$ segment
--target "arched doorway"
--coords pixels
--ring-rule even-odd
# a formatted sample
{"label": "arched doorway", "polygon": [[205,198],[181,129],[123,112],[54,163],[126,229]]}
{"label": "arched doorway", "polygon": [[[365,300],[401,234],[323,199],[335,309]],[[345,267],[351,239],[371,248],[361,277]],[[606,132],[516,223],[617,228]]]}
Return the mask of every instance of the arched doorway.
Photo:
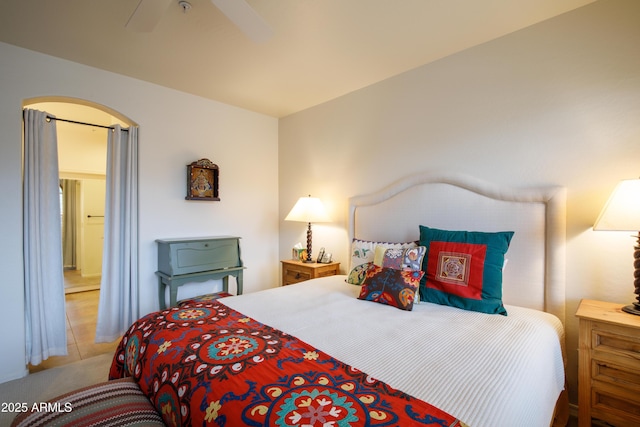
{"label": "arched doorway", "polygon": [[[74,233],[65,233],[72,241],[70,246],[75,254],[63,262],[76,281],[80,277],[81,290],[86,291],[99,288],[103,246],[105,185],[108,129],[100,127],[118,124],[124,127],[135,126],[134,122],[121,114],[107,107],[84,100],[65,97],[41,97],[24,100],[23,107],[47,112],[59,119],[56,124],[58,137],[59,169],[60,178],[68,185],[77,189],[77,200],[61,210],[61,221]],[[67,308],[68,342],[69,355],[52,357],[37,367],[31,369],[36,370],[68,363],[113,350],[115,343],[95,343],[95,329],[98,307],[99,291],[92,291],[67,299]],[[77,221],[75,225],[67,225],[64,214],[75,208]],[[79,290],[70,283],[69,291]],[[71,122],[78,122],[98,126],[88,126]]]}

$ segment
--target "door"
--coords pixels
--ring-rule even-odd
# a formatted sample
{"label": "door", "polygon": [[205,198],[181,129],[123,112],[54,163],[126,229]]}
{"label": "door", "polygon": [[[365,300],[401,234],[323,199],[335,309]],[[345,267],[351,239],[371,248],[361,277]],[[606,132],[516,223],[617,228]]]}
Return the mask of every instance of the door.
{"label": "door", "polygon": [[102,258],[104,239],[104,221],[105,199],[105,189],[106,183],[104,179],[83,179],[81,182],[81,210],[82,214],[81,237],[81,274],[83,278],[98,277],[102,274]]}

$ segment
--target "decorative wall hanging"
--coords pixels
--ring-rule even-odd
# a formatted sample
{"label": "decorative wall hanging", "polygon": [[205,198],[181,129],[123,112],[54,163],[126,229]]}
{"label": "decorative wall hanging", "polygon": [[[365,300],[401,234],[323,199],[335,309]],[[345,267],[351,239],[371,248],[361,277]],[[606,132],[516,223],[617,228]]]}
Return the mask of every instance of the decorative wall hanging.
{"label": "decorative wall hanging", "polygon": [[188,165],[187,166],[187,193],[186,200],[193,200],[218,201],[220,200],[218,191],[219,167],[207,159],[201,159]]}

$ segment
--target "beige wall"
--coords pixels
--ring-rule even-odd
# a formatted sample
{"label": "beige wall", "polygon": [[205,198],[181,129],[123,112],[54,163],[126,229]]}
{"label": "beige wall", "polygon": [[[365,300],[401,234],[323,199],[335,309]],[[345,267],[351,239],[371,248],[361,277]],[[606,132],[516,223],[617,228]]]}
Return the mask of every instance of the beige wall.
{"label": "beige wall", "polygon": [[[633,0],[602,0],[583,8],[447,58],[281,120],[275,119],[0,43],[0,129],[0,178],[7,203],[0,204],[0,265],[4,274],[0,289],[7,317],[16,327],[4,331],[0,362],[0,382],[23,374],[22,270],[20,222],[21,120],[20,109],[24,99],[49,95],[72,96],[107,105],[140,124],[141,176],[141,291],[144,312],[155,308],[155,238],[207,234],[241,234],[248,292],[278,281],[277,259],[289,257],[292,244],[304,240],[305,225],[282,221],[299,196],[310,194],[323,199],[335,222],[314,227],[314,247],[326,246],[340,262],[347,263],[346,198],[375,190],[397,178],[424,170],[454,170],[500,184],[519,186],[558,184],[568,188],[567,303],[567,349],[572,399],[575,403],[577,324],[573,315],[581,297],[628,303],[632,300],[631,255],[633,240],[625,233],[592,232],[591,227],[609,193],[620,179],[637,177],[640,157],[640,32],[640,3]],[[209,157],[221,166],[221,203],[192,204],[184,201],[184,165],[201,157]]]}
{"label": "beige wall", "polygon": [[[247,268],[244,282],[247,293],[267,287],[278,281],[278,157],[278,123],[276,119],[133,79],[0,43],[0,162],[0,178],[5,202],[0,204],[0,269],[3,273],[0,289],[5,317],[13,326],[3,329],[0,353],[0,383],[25,374],[24,310],[23,291],[21,214],[21,153],[22,105],[25,100],[45,96],[60,96],[82,99],[111,108],[139,125],[140,285],[140,307],[143,315],[158,308],[155,239],[186,236],[241,235],[242,255]],[[205,156],[220,166],[220,202],[186,202],[186,165]]]}
{"label": "beige wall", "polygon": [[640,176],[640,2],[633,0],[604,0],[420,68],[280,120],[280,257],[287,257],[293,243],[303,240],[304,226],[281,221],[299,196],[310,193],[323,199],[334,217],[334,224],[314,226],[314,247],[324,246],[333,251],[336,259],[347,265],[346,214],[348,197],[379,189],[395,179],[421,171],[451,171],[469,174],[497,184],[514,186],[561,185],[568,188],[567,305],[567,347],[571,400],[576,403],[577,322],[573,316],[581,297],[628,303],[633,300],[632,257],[633,239],[626,233],[593,232],[591,228],[609,193],[619,180]]}

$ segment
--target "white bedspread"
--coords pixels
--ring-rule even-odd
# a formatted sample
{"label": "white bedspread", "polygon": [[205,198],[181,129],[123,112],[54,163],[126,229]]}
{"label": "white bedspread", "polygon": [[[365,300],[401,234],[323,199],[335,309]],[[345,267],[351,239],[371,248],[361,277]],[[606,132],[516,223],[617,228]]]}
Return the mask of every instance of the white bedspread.
{"label": "white bedspread", "polygon": [[508,316],[490,315],[427,303],[416,304],[410,312],[372,302],[358,300],[359,287],[345,283],[345,276],[332,276],[236,297],[224,298],[225,304],[257,320],[286,332],[394,387],[443,409],[473,427],[526,426],[549,426],[557,399],[564,387],[563,326],[557,318],[547,313],[519,307],[507,306]]}

